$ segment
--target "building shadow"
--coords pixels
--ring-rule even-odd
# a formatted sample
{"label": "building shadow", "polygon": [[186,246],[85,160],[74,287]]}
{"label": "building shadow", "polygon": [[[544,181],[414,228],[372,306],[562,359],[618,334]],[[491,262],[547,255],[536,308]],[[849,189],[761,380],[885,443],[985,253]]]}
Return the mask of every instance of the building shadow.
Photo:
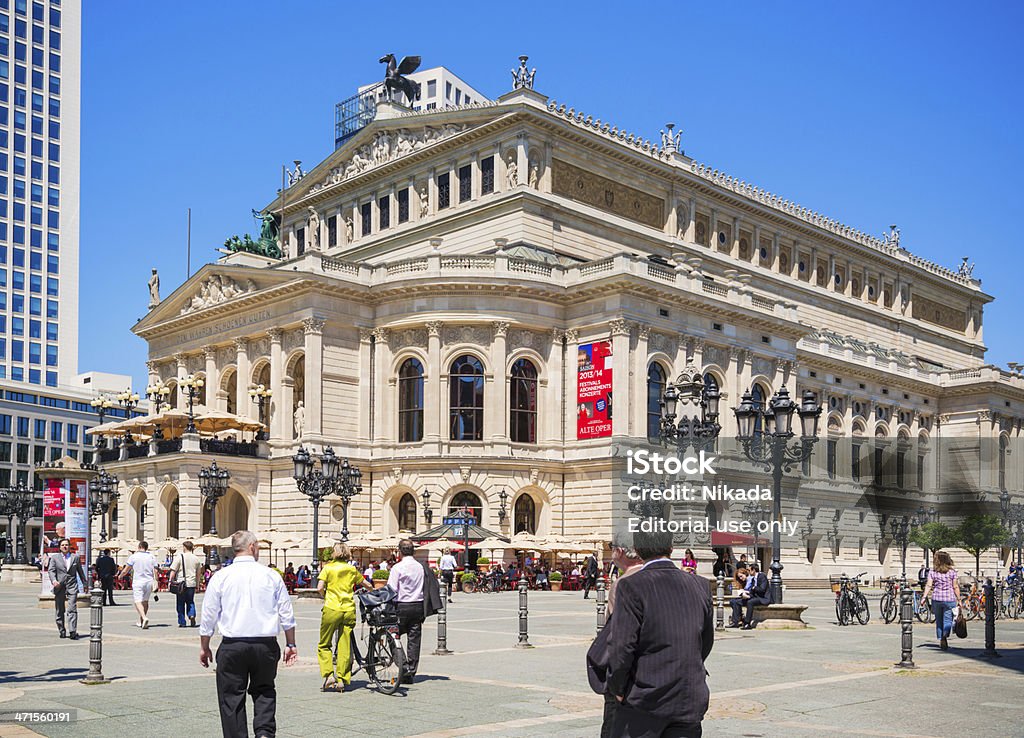
{"label": "building shadow", "polygon": [[38,683],[57,683],[81,679],[89,670],[84,668],[64,668],[54,669],[35,675],[26,675],[19,672],[0,671],[0,685],[9,684]]}

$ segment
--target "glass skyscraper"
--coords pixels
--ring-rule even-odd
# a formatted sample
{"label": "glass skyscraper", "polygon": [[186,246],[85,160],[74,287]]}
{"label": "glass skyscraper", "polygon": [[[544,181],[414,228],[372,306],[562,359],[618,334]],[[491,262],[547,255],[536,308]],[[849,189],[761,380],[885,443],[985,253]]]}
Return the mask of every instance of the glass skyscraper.
{"label": "glass skyscraper", "polygon": [[0,0],[0,379],[50,387],[66,384],[77,374],[78,320],[80,129],[80,79],[81,5],[79,0]]}

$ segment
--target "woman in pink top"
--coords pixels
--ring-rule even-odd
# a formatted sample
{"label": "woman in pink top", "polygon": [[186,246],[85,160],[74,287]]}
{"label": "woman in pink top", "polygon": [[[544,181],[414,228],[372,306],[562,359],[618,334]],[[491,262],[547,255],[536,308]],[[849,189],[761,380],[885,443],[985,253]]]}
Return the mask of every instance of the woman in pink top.
{"label": "woman in pink top", "polygon": [[929,573],[923,596],[926,601],[930,595],[932,610],[935,616],[937,637],[940,641],[940,648],[948,651],[948,639],[953,627],[953,611],[960,599],[960,594],[956,571],[951,558],[949,554],[943,551],[937,551],[934,555],[932,568]]}
{"label": "woman in pink top", "polygon": [[692,573],[695,573],[697,568],[697,562],[691,549],[686,549],[681,564],[681,568],[685,571]]}

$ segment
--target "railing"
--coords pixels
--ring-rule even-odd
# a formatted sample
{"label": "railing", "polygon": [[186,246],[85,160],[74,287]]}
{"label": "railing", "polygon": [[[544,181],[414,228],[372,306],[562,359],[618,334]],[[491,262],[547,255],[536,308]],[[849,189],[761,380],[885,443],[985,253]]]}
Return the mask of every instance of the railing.
{"label": "railing", "polygon": [[200,447],[203,452],[223,455],[253,457],[257,457],[258,444],[254,442],[240,442],[231,440],[211,439],[200,439]]}
{"label": "railing", "polygon": [[728,294],[728,290],[725,286],[712,282],[704,281],[702,284],[702,290],[706,293],[722,297],[726,297]]}
{"label": "railing", "polygon": [[336,149],[343,145],[346,141],[367,125],[372,122],[376,114],[376,99],[383,82],[381,82],[336,104],[336,129],[335,133]]}
{"label": "railing", "polygon": [[492,256],[485,256],[465,255],[463,256],[448,256],[442,257],[440,263],[442,269],[461,269],[465,270],[482,269],[493,269],[495,265],[495,258]]}
{"label": "railing", "polygon": [[101,463],[115,462],[119,460],[120,454],[120,448],[107,448],[99,450],[99,459]]}
{"label": "railing", "polygon": [[157,454],[175,453],[181,451],[182,443],[180,437],[175,439],[171,439],[159,440],[157,443]]}
{"label": "railing", "polygon": [[354,276],[358,276],[359,272],[359,265],[354,263],[344,261],[321,255],[322,268],[326,271],[338,272]]}
{"label": "railing", "polygon": [[587,276],[605,271],[609,271],[613,269],[614,261],[611,257],[603,260],[589,263],[580,266],[579,270],[580,276]]}
{"label": "railing", "polygon": [[428,267],[428,261],[424,258],[412,258],[390,263],[385,265],[387,276],[412,272],[425,271]]}
{"label": "railing", "polygon": [[774,311],[775,302],[769,299],[756,295],[752,295],[752,306],[769,311]]}
{"label": "railing", "polygon": [[675,272],[672,268],[652,263],[647,263],[647,271],[648,275],[659,279],[674,282],[676,277]]}
{"label": "railing", "polygon": [[551,276],[553,270],[550,265],[525,259],[511,258],[508,261],[509,271],[541,275],[542,276]]}
{"label": "railing", "polygon": [[143,444],[135,444],[127,447],[127,457],[130,459],[139,458],[147,456],[149,451],[149,446],[148,442]]}

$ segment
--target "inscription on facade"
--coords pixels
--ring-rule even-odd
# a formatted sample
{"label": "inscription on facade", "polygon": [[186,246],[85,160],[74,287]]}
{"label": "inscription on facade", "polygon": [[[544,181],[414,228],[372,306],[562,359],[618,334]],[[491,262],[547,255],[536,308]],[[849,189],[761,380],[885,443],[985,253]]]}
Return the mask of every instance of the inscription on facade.
{"label": "inscription on facade", "polygon": [[269,320],[273,317],[272,310],[258,310],[257,311],[241,315],[233,319],[212,325],[196,328],[180,334],[179,343],[188,343],[212,336],[219,335],[247,326]]}
{"label": "inscription on facade", "polygon": [[665,208],[664,200],[554,158],[552,169],[552,188],[554,193],[655,228],[662,228]]}
{"label": "inscription on facade", "polygon": [[959,332],[964,332],[966,328],[966,313],[920,296],[916,295],[913,298],[913,318],[928,322],[946,327]]}

